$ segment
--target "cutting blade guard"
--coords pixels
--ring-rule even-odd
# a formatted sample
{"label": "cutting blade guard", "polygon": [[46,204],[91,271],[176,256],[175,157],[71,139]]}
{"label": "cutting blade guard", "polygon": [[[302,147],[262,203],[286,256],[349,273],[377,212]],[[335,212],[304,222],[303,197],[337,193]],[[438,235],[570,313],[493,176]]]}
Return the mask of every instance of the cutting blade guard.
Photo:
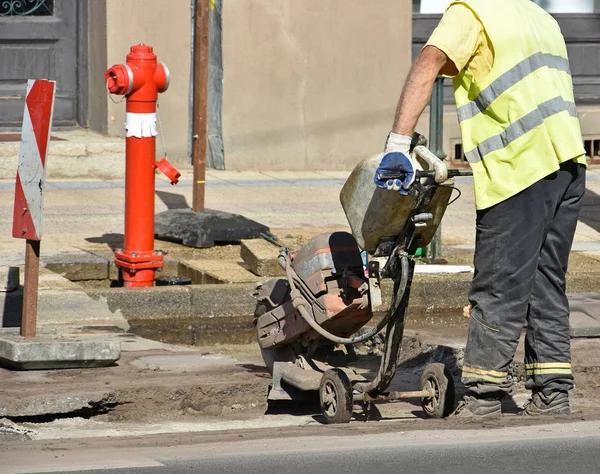
{"label": "cutting blade guard", "polygon": [[454,180],[449,177],[446,164],[423,145],[413,147],[412,156],[425,176],[415,183],[415,194],[404,195],[377,187],[373,178],[384,154],[379,154],[364,160],[356,166],[343,187],[340,195],[341,203],[354,236],[362,249],[374,255],[385,255],[388,248],[400,238],[407,228],[406,224],[413,216],[419,193],[425,192],[430,194],[424,213],[432,217],[418,224],[414,241],[415,247],[424,247],[429,244],[436,232],[452,195]]}

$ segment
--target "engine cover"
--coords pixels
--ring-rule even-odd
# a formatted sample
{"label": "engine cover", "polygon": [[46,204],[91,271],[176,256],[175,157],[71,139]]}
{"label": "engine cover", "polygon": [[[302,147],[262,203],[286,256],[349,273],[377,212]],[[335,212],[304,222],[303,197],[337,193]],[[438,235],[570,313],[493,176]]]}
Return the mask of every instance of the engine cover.
{"label": "engine cover", "polygon": [[[368,278],[366,277],[361,252],[353,236],[345,232],[319,234],[297,251],[291,254],[292,267],[302,281],[312,297],[305,299],[312,300],[311,311],[315,321],[328,331],[340,337],[346,337],[352,335],[372,318],[372,311],[368,294]],[[306,341],[321,338],[305,321],[290,302],[290,288],[287,280],[271,280],[257,289],[256,297],[266,307],[271,309],[256,318],[258,342],[261,348],[265,349],[283,346],[297,340],[301,337]]]}

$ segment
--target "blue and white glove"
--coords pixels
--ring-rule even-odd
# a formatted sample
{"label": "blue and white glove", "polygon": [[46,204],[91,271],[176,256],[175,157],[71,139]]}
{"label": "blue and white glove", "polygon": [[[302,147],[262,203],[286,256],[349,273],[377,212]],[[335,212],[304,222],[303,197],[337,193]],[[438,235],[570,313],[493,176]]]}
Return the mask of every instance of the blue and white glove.
{"label": "blue and white glove", "polygon": [[[409,158],[409,153],[412,137],[396,134],[392,132],[388,136],[385,147],[385,153],[375,173],[374,182],[378,187],[394,191],[398,191],[403,195],[407,195],[407,192],[415,181],[416,171],[413,161]],[[390,172],[396,174],[404,174],[404,178],[391,180],[379,179],[379,173]]]}
{"label": "blue and white glove", "polygon": [[[403,195],[407,195],[410,188],[415,180],[416,170],[412,161],[408,156],[403,153],[397,152],[391,152],[384,155],[375,173],[374,180],[375,184],[381,188],[393,191],[398,191]],[[397,179],[380,179],[379,174],[387,172],[405,176]]]}

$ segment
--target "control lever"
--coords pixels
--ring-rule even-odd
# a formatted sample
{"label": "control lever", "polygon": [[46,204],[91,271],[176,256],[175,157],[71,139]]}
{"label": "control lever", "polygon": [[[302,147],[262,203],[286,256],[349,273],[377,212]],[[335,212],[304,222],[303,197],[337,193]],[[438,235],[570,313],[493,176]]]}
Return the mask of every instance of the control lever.
{"label": "control lever", "polygon": [[[399,172],[388,171],[384,172],[378,173],[378,180],[382,181],[393,180],[397,179],[404,180],[405,178],[405,173]],[[472,170],[454,169],[448,169],[448,178],[460,176],[472,176],[473,174]],[[430,178],[435,180],[436,176],[435,170],[416,170],[416,180],[423,178]]]}

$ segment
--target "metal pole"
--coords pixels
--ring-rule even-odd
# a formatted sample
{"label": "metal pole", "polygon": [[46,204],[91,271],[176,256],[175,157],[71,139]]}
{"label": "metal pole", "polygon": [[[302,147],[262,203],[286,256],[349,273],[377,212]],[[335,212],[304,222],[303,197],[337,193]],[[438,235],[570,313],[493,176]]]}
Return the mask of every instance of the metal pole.
{"label": "metal pole", "polygon": [[24,294],[23,299],[21,330],[20,335],[26,338],[34,338],[36,334],[38,296],[39,266],[40,241],[27,239],[26,241]]}
{"label": "metal pole", "polygon": [[194,61],[193,68],[194,72],[193,127],[193,135],[192,158],[194,169],[194,174],[192,210],[196,212],[204,212],[205,196],[205,183],[207,140],[207,121],[208,71],[209,45],[208,41],[209,33],[209,6],[210,0],[196,0],[195,7],[194,50]]}
{"label": "metal pole", "polygon": [[[435,81],[430,103],[430,122],[429,145],[430,150],[439,158],[443,160],[447,156],[443,150],[443,87],[444,77],[438,77]],[[427,256],[431,262],[435,262],[440,260],[442,253],[442,241],[441,237],[442,229],[440,224],[435,235],[430,244],[427,252]]]}

